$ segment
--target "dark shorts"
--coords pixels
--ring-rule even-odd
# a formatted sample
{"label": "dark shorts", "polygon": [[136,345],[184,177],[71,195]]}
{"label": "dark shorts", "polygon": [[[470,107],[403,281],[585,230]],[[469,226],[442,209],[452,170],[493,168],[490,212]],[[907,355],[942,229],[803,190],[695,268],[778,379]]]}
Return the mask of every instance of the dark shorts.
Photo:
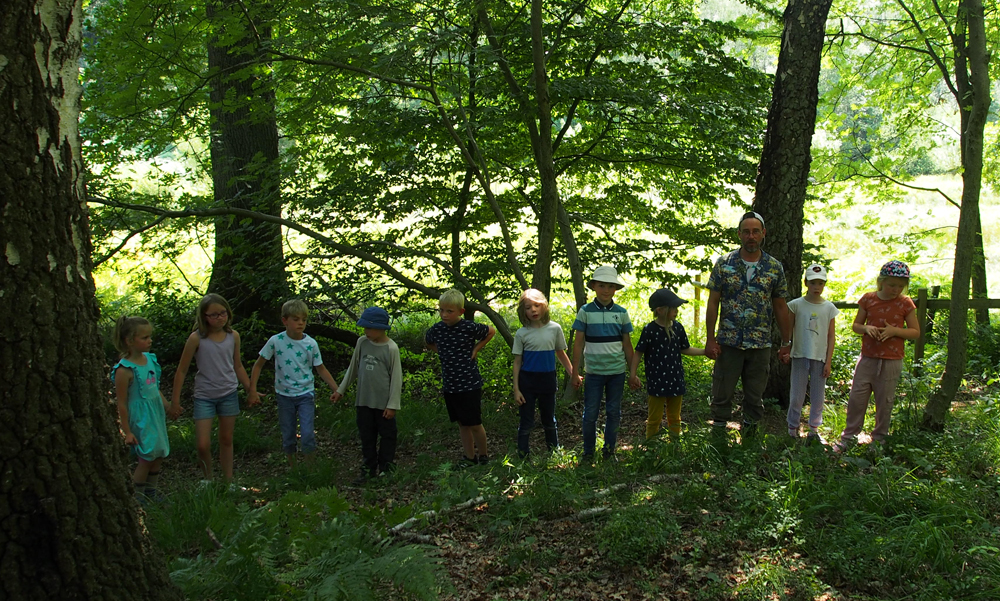
{"label": "dark shorts", "polygon": [[449,416],[451,422],[457,422],[462,426],[476,426],[482,424],[481,410],[482,388],[472,390],[452,393],[444,392],[443,394],[448,412]]}

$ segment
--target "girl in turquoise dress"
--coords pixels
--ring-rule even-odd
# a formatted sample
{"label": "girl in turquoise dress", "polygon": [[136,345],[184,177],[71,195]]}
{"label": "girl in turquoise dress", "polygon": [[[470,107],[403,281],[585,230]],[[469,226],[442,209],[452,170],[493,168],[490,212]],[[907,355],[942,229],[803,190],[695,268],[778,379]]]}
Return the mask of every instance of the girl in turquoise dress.
{"label": "girl in turquoise dress", "polygon": [[116,322],[113,334],[113,341],[122,358],[112,369],[111,378],[114,385],[122,430],[125,436],[125,443],[131,446],[138,459],[138,464],[132,477],[137,496],[141,500],[148,498],[160,498],[156,488],[163,458],[170,454],[166,426],[166,409],[168,405],[159,388],[161,369],[154,355],[148,352],[152,341],[152,325],[143,317],[122,317]]}

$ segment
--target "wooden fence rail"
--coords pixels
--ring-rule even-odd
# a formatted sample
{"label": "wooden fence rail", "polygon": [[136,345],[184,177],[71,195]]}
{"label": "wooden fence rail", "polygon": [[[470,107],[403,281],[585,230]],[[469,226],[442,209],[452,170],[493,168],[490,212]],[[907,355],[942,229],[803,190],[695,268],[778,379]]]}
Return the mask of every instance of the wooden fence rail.
{"label": "wooden fence rail", "polygon": [[[926,342],[927,326],[928,322],[933,323],[936,310],[949,310],[951,306],[951,299],[945,299],[937,298],[940,288],[936,286],[931,289],[930,295],[925,287],[917,290],[916,306],[920,330],[920,337],[914,342],[913,371],[915,375],[919,375],[919,366],[923,359]],[[1000,309],[1000,299],[975,298],[968,301],[968,310],[983,309]],[[859,307],[857,303],[841,302],[833,302],[838,309],[855,309]]]}

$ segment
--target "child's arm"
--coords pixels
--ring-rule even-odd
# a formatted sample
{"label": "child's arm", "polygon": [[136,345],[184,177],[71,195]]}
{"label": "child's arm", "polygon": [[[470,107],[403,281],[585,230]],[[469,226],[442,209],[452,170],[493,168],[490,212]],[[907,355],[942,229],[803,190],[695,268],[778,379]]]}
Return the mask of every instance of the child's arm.
{"label": "child's arm", "polygon": [[323,363],[314,367],[317,373],[327,384],[331,390],[330,400],[334,401],[334,395],[338,393],[338,385]]}
{"label": "child's arm", "polygon": [[826,359],[824,364],[823,377],[828,378],[832,372],[832,356],[833,356],[836,339],[835,317],[832,317],[829,322]]}
{"label": "child's arm", "polygon": [[513,378],[513,393],[515,401],[519,405],[525,404],[526,400],[519,389],[519,376],[522,365],[523,357],[519,353],[513,356],[512,372]]}
{"label": "child's arm", "polygon": [[254,406],[260,404],[261,399],[257,391],[257,383],[262,370],[268,360],[259,355],[253,366],[250,378],[250,383],[248,391],[248,406]]}
{"label": "child's arm", "polygon": [[360,351],[359,344],[363,338],[359,338],[354,350],[348,366],[337,389],[331,397],[331,402],[338,402],[342,399],[344,395],[340,388],[342,388],[347,391],[357,375],[357,371],[360,361]]}
{"label": "child's arm", "polygon": [[180,403],[180,399],[183,383],[195,353],[199,347],[200,339],[198,332],[192,332],[189,336],[184,347],[178,364],[173,383],[172,400],[167,412],[170,419],[175,419],[181,415],[183,411]]}
{"label": "child's arm", "polygon": [[234,339],[234,352],[233,363],[236,376],[238,380],[245,390],[249,391],[250,387],[250,381],[248,375],[242,362],[241,351],[241,340],[239,334],[234,329],[233,333]]}
{"label": "child's arm", "polygon": [[629,384],[631,389],[636,390],[640,388],[642,384],[637,375],[637,369],[643,355],[643,351],[635,351],[632,356],[631,360],[628,365],[629,371]]}
{"label": "child's arm", "polygon": [[866,334],[877,340],[879,339],[879,329],[873,325],[866,325],[865,322],[867,318],[867,310],[861,307],[859,307],[855,318],[852,324],[852,331],[862,336]]}
{"label": "child's arm", "polygon": [[472,350],[471,359],[475,360],[480,350],[495,336],[496,332],[495,328],[491,326],[487,326],[488,330],[486,337],[476,344]]}
{"label": "child's arm", "polygon": [[[626,361],[626,367],[628,367],[633,361],[635,353],[630,333],[622,333],[622,339],[623,349]],[[629,382],[631,388],[636,389],[633,382]],[[638,378],[636,376],[636,382],[638,382]]]}
{"label": "child's arm", "polygon": [[130,429],[129,421],[128,400],[128,389],[133,377],[132,371],[126,367],[119,367],[115,373],[115,389],[121,428],[125,436],[125,444],[134,446],[138,443],[137,439]]}
{"label": "child's arm", "polygon": [[888,325],[881,329],[881,340],[887,340],[892,337],[897,336],[906,340],[915,340],[920,336],[919,323],[915,310],[911,310],[905,317],[906,328],[902,328],[895,326]]}
{"label": "child's arm", "polygon": [[560,349],[555,351],[556,358],[564,368],[567,375],[572,375],[573,367],[569,357],[565,350]]}
{"label": "child's arm", "polygon": [[583,379],[581,374],[583,353],[585,345],[585,332],[577,329],[574,341],[572,369],[571,374],[571,383],[577,390],[581,387]]}
{"label": "child's arm", "polygon": [[706,349],[697,347],[689,346],[689,347],[681,351],[681,354],[689,356],[706,356]]}
{"label": "child's arm", "polygon": [[400,406],[403,375],[400,356],[397,348],[392,355],[390,370],[390,380],[389,397],[386,408],[383,413],[384,419],[393,419]]}

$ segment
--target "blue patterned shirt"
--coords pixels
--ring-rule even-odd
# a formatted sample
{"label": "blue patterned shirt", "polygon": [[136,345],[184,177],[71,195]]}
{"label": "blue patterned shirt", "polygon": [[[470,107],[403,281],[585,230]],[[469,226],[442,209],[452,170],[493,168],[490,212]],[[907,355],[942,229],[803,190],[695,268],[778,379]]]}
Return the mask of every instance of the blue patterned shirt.
{"label": "blue patterned shirt", "polygon": [[466,392],[482,388],[483,382],[477,363],[471,356],[473,348],[489,334],[489,326],[461,318],[454,326],[448,326],[442,321],[435,323],[427,332],[425,336],[426,343],[436,345],[440,359],[442,374],[442,391],[449,393]]}
{"label": "blue patterned shirt", "polygon": [[323,364],[318,342],[304,333],[302,339],[295,340],[283,332],[271,337],[259,352],[260,356],[267,360],[274,359],[275,379],[275,392],[284,396],[295,397],[314,391],[314,380],[313,367]]}
{"label": "blue patterned shirt", "polygon": [[747,268],[738,249],[718,259],[712,271],[707,286],[708,290],[721,292],[716,340],[718,344],[743,349],[769,348],[771,344],[772,298],[786,298],[788,294],[785,276],[781,263],[763,251],[748,283]]}

